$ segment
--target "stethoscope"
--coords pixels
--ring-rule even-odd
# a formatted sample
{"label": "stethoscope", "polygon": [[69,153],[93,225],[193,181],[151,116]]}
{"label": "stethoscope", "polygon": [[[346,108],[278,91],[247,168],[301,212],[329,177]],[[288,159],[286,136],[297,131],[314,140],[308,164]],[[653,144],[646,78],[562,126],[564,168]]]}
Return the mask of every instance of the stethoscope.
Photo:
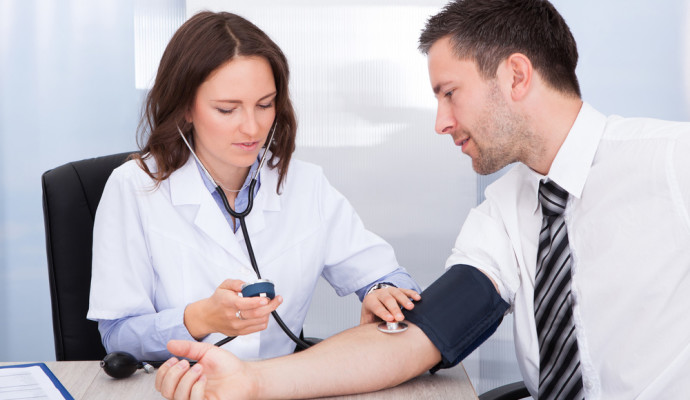
{"label": "stethoscope", "polygon": [[[242,292],[244,297],[266,295],[272,299],[275,294],[273,284],[268,280],[262,279],[247,230],[246,219],[252,209],[254,197],[254,192],[259,174],[264,164],[276,130],[276,122],[274,122],[260,162],[250,181],[247,206],[243,212],[237,212],[232,209],[223,190],[207,170],[194,151],[179,127],[177,129],[184,142],[208,178],[216,187],[216,191],[220,196],[227,212],[240,221],[240,225],[242,230],[251,264],[258,278],[256,282],[243,285]],[[106,355],[100,364],[107,374],[118,379],[130,376],[138,369],[143,369],[148,373],[152,373],[155,367],[159,367],[164,362],[152,361],[145,362],[138,360],[128,352],[116,351]],[[294,335],[282,320],[275,310],[272,314],[277,323],[290,339],[294,341],[300,351],[312,345]],[[213,344],[219,347],[233,340],[237,336],[229,336]]]}
{"label": "stethoscope", "polygon": [[[264,164],[268,150],[275,134],[276,122],[274,122],[266,147],[259,164],[250,181],[247,206],[243,212],[237,212],[231,208],[223,190],[207,170],[197,156],[179,127],[177,127],[179,133],[187,147],[195,158],[210,181],[216,186],[216,190],[222,199],[225,208],[229,214],[239,220],[252,266],[259,280],[253,285],[264,285],[267,280],[263,280],[259,271],[246,226],[245,218],[249,215],[253,205],[254,193],[258,175]],[[271,313],[282,329],[297,345],[302,350],[312,346],[297,337],[296,337],[284,323],[275,310]],[[407,325],[403,322],[382,322],[377,327],[379,331],[386,333],[399,333],[407,330]],[[233,340],[236,336],[232,336],[218,341],[215,345],[219,347]]]}
{"label": "stethoscope", "polygon": [[[244,211],[238,212],[232,209],[223,190],[211,175],[197,156],[179,126],[177,129],[184,142],[208,178],[216,187],[216,191],[220,196],[227,212],[240,221],[240,226],[242,230],[251,264],[258,278],[256,282],[243,286],[242,293],[248,297],[259,295],[263,292],[270,291],[269,297],[274,298],[273,285],[267,279],[262,279],[248,233],[245,220],[253,208],[254,193],[258,176],[264,164],[275,133],[276,122],[274,122],[260,162],[250,181],[247,206]],[[107,355],[101,362],[101,366],[108,375],[115,378],[124,378],[130,376],[138,369],[143,369],[148,373],[152,373],[155,367],[161,366],[162,362],[146,362],[140,361],[127,352],[116,351]],[[272,314],[278,324],[291,340],[295,342],[300,351],[312,345],[294,335],[282,320],[275,310]],[[383,322],[377,327],[381,331],[387,333],[398,333],[407,330],[407,325],[403,322]],[[213,344],[219,347],[224,345],[236,338],[236,336],[229,336]],[[270,287],[266,289],[268,283]]]}
{"label": "stethoscope", "polygon": [[[185,144],[200,166],[209,180],[216,186],[216,191],[220,196],[223,203],[224,207],[228,213],[239,221],[252,267],[257,275],[258,281],[252,285],[264,286],[269,281],[262,279],[251,243],[246,224],[246,218],[252,210],[256,185],[258,176],[266,160],[269,148],[273,140],[278,121],[274,121],[265,149],[259,164],[252,177],[249,186],[247,205],[243,212],[238,212],[232,209],[222,188],[213,178],[195,153],[192,147],[179,127],[177,129]],[[280,327],[297,346],[301,350],[312,346],[293,334],[280,317],[276,311],[272,311],[272,315]],[[215,346],[220,347],[236,338],[236,336],[229,336],[215,343]],[[254,292],[250,285],[243,288],[243,293]]]}

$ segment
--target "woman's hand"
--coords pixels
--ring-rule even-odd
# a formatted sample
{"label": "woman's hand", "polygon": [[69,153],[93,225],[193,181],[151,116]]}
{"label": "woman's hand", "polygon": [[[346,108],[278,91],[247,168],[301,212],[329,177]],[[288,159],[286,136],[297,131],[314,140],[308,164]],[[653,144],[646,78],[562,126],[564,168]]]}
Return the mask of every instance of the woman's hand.
{"label": "woman's hand", "polygon": [[386,287],[380,289],[374,290],[365,296],[362,303],[362,307],[360,324],[374,322],[379,318],[387,322],[402,321],[404,317],[401,311],[400,307],[410,310],[415,307],[410,298],[417,301],[422,298],[416,291],[409,289],[404,289],[393,287]]}
{"label": "woman's hand", "polygon": [[185,399],[200,400],[207,399],[211,400],[222,399],[245,399],[255,397],[258,387],[254,379],[247,372],[247,366],[228,351],[219,348],[206,343],[173,340],[168,343],[168,350],[173,354],[183,357],[199,360],[191,369],[188,360],[179,360],[173,357],[161,366],[156,374],[155,387],[166,399]]}
{"label": "woman's hand", "polygon": [[217,332],[230,336],[246,335],[266,329],[270,313],[276,309],[282,302],[282,296],[276,296],[273,300],[263,297],[254,297],[244,298],[239,296],[244,281],[228,279],[221,283],[210,298],[200,300],[187,306],[184,312],[184,323],[190,333],[195,339],[200,340],[209,334]]}

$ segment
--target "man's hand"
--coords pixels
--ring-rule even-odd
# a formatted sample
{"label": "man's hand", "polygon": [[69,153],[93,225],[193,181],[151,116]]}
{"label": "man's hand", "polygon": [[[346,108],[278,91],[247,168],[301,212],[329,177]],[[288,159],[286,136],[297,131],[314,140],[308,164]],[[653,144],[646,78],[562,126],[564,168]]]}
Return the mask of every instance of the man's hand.
{"label": "man's hand", "polygon": [[258,387],[255,381],[247,372],[247,366],[231,353],[207,343],[173,340],[168,343],[167,349],[172,353],[180,357],[199,360],[191,369],[188,361],[172,357],[159,368],[156,376],[155,387],[166,399],[216,400],[224,399],[246,399],[256,397]]}
{"label": "man's hand", "polygon": [[401,306],[409,310],[415,307],[410,298],[417,301],[422,298],[416,291],[409,289],[404,289],[393,287],[386,287],[380,289],[374,290],[365,296],[362,303],[362,307],[360,324],[363,324],[377,321],[379,318],[387,322],[402,321],[404,318],[400,308]]}

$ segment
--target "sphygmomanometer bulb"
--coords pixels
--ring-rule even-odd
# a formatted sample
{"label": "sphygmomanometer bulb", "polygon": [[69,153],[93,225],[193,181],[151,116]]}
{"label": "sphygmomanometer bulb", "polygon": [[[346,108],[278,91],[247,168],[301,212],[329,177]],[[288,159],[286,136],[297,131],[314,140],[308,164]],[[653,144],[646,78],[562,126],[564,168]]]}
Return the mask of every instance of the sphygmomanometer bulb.
{"label": "sphygmomanometer bulb", "polygon": [[138,361],[133,355],[127,352],[118,351],[107,354],[100,364],[105,373],[114,378],[119,379],[125,378],[131,376],[138,369],[144,368],[147,372],[151,372],[154,368],[148,364]]}

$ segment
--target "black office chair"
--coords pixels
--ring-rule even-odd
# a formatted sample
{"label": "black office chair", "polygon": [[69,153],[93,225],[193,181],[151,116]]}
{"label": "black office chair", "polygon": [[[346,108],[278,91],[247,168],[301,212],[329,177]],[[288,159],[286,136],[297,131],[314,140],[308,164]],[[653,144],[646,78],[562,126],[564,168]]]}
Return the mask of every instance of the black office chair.
{"label": "black office chair", "polygon": [[524,383],[525,382],[520,381],[502,386],[491,390],[479,396],[479,400],[517,400],[526,398],[531,396]]}
{"label": "black office chair", "polygon": [[89,303],[92,257],[92,235],[95,213],[107,180],[114,169],[124,163],[132,152],[128,152],[67,163],[44,173],[42,177],[44,219],[55,347],[56,361],[101,360],[106,355],[96,322],[86,319]]}

